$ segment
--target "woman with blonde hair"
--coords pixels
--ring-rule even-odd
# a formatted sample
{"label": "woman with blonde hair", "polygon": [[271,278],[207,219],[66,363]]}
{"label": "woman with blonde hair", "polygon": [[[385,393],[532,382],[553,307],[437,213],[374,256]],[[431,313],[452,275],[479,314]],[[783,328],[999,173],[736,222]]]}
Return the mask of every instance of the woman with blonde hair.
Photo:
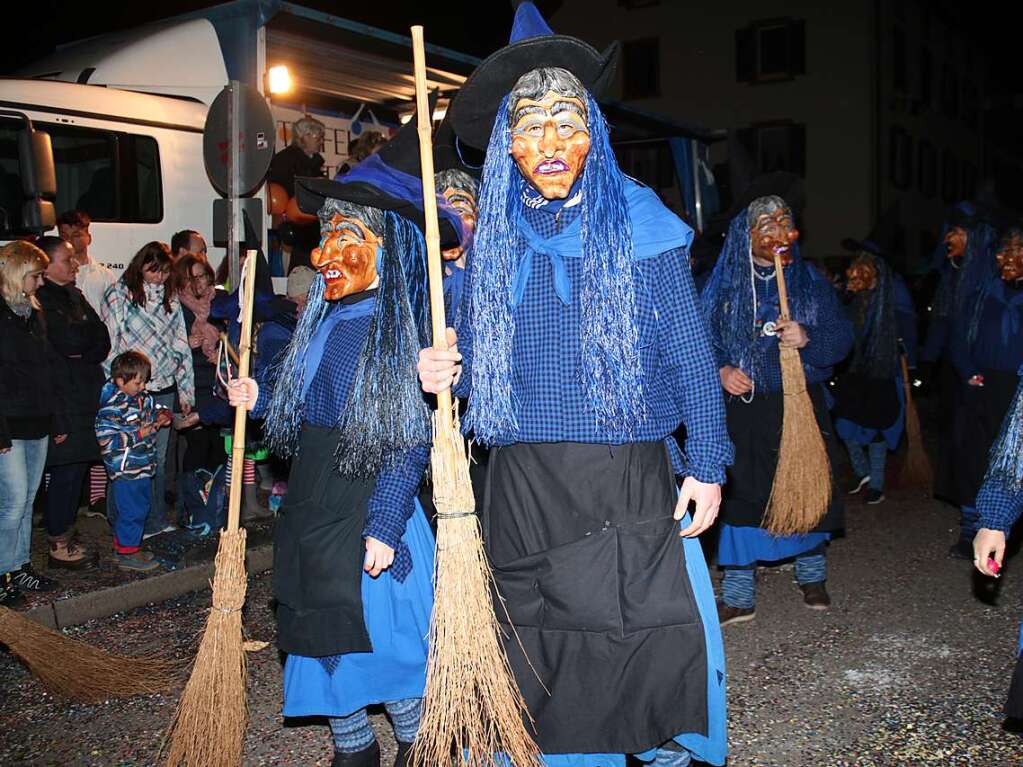
{"label": "woman with blonde hair", "polygon": [[17,607],[25,604],[22,588],[51,587],[48,579],[35,578],[30,561],[30,550],[33,502],[42,476],[50,435],[58,445],[68,436],[63,415],[63,392],[59,375],[55,375],[56,355],[47,340],[45,321],[35,294],[41,284],[49,259],[37,246],[16,240],[0,248],[0,361],[0,606]]}

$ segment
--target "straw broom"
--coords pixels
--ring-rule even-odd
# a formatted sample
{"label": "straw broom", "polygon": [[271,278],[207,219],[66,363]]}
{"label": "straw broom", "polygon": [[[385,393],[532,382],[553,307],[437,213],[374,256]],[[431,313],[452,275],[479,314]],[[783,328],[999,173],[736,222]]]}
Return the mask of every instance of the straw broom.
{"label": "straw broom", "polygon": [[160,692],[168,688],[175,679],[178,666],[171,661],[153,657],[132,657],[109,653],[50,629],[10,609],[0,607],[0,640],[51,692],[80,702],[91,703],[108,699]]}
{"label": "straw broom", "polygon": [[[445,767],[507,764],[500,755],[506,755],[516,767],[540,766],[539,751],[524,725],[528,713],[504,653],[492,599],[493,578],[485,555],[469,473],[469,459],[450,390],[439,394],[433,421],[433,444],[431,463],[438,526],[435,581],[436,593],[431,625],[427,681],[420,727],[411,755],[412,763],[423,767]],[[412,32],[429,275],[432,328],[434,348],[447,349],[439,236],[434,179],[430,109],[428,105],[423,28],[415,25]]]}
{"label": "straw broom", "polygon": [[[245,562],[246,530],[239,526],[247,412],[244,407],[236,407],[233,434],[232,465],[227,526],[221,533],[212,586],[212,605],[191,675],[182,695],[165,745],[168,767],[236,767],[241,764],[245,729],[247,724],[245,643],[242,634],[242,611],[247,589]],[[250,367],[253,299],[256,274],[254,250],[249,252],[243,275],[244,296],[238,377],[248,377]]]}
{"label": "straw broom", "polygon": [[[827,512],[831,498],[830,463],[807,387],[800,355],[798,349],[781,347],[779,351],[784,395],[783,425],[776,471],[763,525],[773,535],[790,535],[807,533],[815,527]],[[779,254],[775,254],[775,271],[779,294],[782,320],[791,319],[782,265]]]}
{"label": "straw broom", "polygon": [[918,412],[912,396],[912,387],[910,383],[906,355],[900,355],[900,361],[905,400],[905,429],[907,437],[907,451],[900,475],[900,485],[922,489],[925,494],[929,495],[933,484],[933,471],[924,445]]}

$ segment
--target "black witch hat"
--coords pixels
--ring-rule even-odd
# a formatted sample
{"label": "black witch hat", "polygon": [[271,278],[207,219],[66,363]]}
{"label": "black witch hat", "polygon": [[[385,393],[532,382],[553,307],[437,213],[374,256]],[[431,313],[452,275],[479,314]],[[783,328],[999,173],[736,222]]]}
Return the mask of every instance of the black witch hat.
{"label": "black witch hat", "polygon": [[[298,206],[304,212],[316,215],[326,199],[345,201],[361,206],[393,211],[416,224],[424,232],[425,220],[423,209],[423,195],[416,114],[378,151],[354,167],[346,175],[335,180],[318,177],[302,177],[294,179]],[[460,242],[461,224],[457,214],[438,197],[438,220],[442,247]],[[436,103],[436,96],[431,94],[429,105],[431,113]]]}
{"label": "black witch hat", "polygon": [[491,55],[480,64],[463,85],[451,108],[455,132],[469,145],[482,149],[488,145],[496,114],[501,102],[522,75],[539,68],[562,68],[571,72],[596,99],[612,81],[620,47],[615,41],[602,53],[578,38],[554,34],[533,3],[527,0],[517,5],[509,44]]}
{"label": "black witch hat", "polygon": [[477,179],[481,176],[481,167],[473,166],[466,163],[462,153],[469,147],[461,146],[453,127],[450,112],[444,118],[434,133],[433,143],[434,151],[434,172],[438,173],[448,170],[460,170]]}

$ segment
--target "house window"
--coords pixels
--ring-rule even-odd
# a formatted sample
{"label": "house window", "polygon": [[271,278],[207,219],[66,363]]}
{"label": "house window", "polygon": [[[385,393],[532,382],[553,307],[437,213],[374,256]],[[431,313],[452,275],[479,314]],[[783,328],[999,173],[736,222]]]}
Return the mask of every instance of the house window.
{"label": "house window", "polygon": [[905,189],[912,184],[912,139],[906,131],[900,126],[892,126],[890,133],[889,151],[890,169],[890,181],[896,188]]}
{"label": "house window", "polygon": [[625,99],[636,99],[660,96],[660,77],[659,40],[654,37],[626,42],[623,47],[623,95]]}
{"label": "house window", "polygon": [[774,19],[755,23],[735,32],[736,52],[736,77],[739,82],[767,82],[791,79],[805,73],[805,24],[804,20]]}
{"label": "house window", "polygon": [[918,188],[921,194],[929,198],[934,196],[937,191],[937,155],[933,145],[928,141],[924,140],[919,142],[918,153]]}
{"label": "house window", "polygon": [[942,198],[947,203],[952,203],[960,199],[959,186],[959,164],[956,158],[949,150],[945,150],[942,155]]}
{"label": "house window", "polygon": [[752,129],[752,144],[755,154],[758,172],[767,173],[784,170],[804,177],[806,169],[806,125],[786,122],[756,124]]}
{"label": "house window", "polygon": [[905,29],[901,26],[897,25],[892,28],[892,82],[894,90],[904,94],[908,89],[908,70],[906,36]]}

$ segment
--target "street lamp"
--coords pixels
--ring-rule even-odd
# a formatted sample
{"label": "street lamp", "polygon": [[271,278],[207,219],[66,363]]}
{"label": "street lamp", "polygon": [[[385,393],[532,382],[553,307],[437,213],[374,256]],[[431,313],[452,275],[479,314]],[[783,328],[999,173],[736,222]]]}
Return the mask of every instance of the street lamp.
{"label": "street lamp", "polygon": [[277,95],[287,93],[292,89],[293,83],[290,73],[286,65],[277,65],[270,68],[267,72],[267,89],[271,95]]}

